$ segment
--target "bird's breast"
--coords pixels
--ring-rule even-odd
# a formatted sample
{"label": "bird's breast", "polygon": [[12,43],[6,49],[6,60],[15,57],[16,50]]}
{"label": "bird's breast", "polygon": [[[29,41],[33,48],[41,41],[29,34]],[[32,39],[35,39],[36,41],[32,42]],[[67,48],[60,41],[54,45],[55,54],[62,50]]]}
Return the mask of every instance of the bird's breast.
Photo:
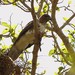
{"label": "bird's breast", "polygon": [[45,31],[45,25],[44,25],[40,23],[39,26],[39,31],[42,33],[46,32]]}

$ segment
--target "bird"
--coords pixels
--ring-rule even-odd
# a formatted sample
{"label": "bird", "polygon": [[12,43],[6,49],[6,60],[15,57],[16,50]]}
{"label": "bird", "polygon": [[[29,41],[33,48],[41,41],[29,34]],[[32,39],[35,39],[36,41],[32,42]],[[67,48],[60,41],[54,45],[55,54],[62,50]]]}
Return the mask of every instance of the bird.
{"label": "bird", "polygon": [[[34,35],[34,23],[33,25],[34,21],[32,21],[34,20],[30,21],[20,33],[16,40],[12,46],[9,52],[8,53],[9,56],[13,58],[15,56],[16,59],[17,57],[18,56],[24,51],[22,50],[25,50],[33,45],[34,43],[35,36]],[[46,23],[50,20],[51,20],[51,17],[47,14],[45,14],[41,16],[38,20],[39,24],[38,22],[38,28],[40,33],[43,34],[45,31],[46,27]],[[42,34],[42,36],[43,36],[43,35]],[[42,38],[41,37],[41,39],[42,39]],[[14,54],[14,52],[15,52],[15,53]]]}

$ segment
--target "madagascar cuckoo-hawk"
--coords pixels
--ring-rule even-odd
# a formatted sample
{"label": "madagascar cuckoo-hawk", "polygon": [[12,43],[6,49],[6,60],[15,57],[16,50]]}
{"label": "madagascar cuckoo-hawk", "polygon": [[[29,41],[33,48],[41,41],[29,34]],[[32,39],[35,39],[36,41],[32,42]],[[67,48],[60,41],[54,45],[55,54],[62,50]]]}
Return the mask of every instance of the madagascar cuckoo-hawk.
{"label": "madagascar cuckoo-hawk", "polygon": [[[12,59],[14,55],[15,59],[16,58],[21,54],[23,50],[28,48],[34,44],[34,38],[35,40],[34,33],[34,28],[33,21],[29,22],[26,26],[21,32],[14,43],[11,49],[8,54]],[[44,33],[46,28],[46,25],[47,21],[51,20],[51,17],[47,14],[45,14],[41,16],[38,21],[39,23],[38,22],[39,26],[38,24],[39,31],[40,33]],[[14,54],[14,52],[15,52],[15,53]]]}

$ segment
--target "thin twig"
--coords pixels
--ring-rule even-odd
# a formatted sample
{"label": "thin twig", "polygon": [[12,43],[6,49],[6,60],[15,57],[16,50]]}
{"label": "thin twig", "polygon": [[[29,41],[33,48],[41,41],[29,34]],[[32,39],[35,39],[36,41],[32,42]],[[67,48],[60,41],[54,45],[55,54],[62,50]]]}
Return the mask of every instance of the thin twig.
{"label": "thin twig", "polygon": [[65,6],[62,6],[58,8],[65,8],[66,11],[66,9],[70,11],[74,14],[75,12],[71,9],[69,9],[69,8]]}
{"label": "thin twig", "polygon": [[39,4],[39,8],[37,14],[38,17],[40,17],[40,13],[43,6],[43,4],[44,0],[41,0]]}
{"label": "thin twig", "polygon": [[20,1],[30,12],[32,11],[30,7],[24,2]]}
{"label": "thin twig", "polygon": [[71,65],[66,58],[64,54],[61,50],[55,37],[54,33],[52,31],[53,39],[54,37],[54,41],[56,45],[56,46],[58,49],[64,60],[67,64],[71,66]]}
{"label": "thin twig", "polygon": [[0,34],[0,37],[4,37],[7,38],[11,36],[9,34],[7,35]]}
{"label": "thin twig", "polygon": [[24,8],[23,6],[18,3],[16,3],[16,6],[23,10],[25,12],[31,12],[29,10]]}
{"label": "thin twig", "polygon": [[69,23],[68,25],[74,29],[75,31],[75,26],[72,25],[74,24]]}
{"label": "thin twig", "polygon": [[8,5],[16,3],[18,0],[13,0],[15,1],[11,2],[8,0],[7,0],[8,4],[4,3],[4,1],[2,0],[0,3],[0,4],[4,5]]}

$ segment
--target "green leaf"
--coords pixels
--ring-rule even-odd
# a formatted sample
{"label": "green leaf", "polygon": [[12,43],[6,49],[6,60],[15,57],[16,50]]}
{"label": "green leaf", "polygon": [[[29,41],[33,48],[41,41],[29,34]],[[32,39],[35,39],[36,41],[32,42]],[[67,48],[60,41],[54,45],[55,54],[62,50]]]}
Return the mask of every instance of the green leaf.
{"label": "green leaf", "polygon": [[7,28],[3,30],[2,33],[5,34],[9,32],[9,28],[8,30]]}
{"label": "green leaf", "polygon": [[11,3],[15,1],[13,0],[9,0],[10,3],[11,1]]}
{"label": "green leaf", "polygon": [[48,6],[49,5],[45,4],[43,10],[44,13],[47,12],[48,8]]}
{"label": "green leaf", "polygon": [[72,24],[72,26],[75,26],[75,24]]}
{"label": "green leaf", "polygon": [[46,70],[45,70],[40,74],[42,75],[46,74]]}
{"label": "green leaf", "polygon": [[44,70],[44,75],[46,72],[46,70]]}
{"label": "green leaf", "polygon": [[1,26],[9,27],[10,25],[8,23],[4,22],[0,23],[3,25]]}
{"label": "green leaf", "polygon": [[13,3],[13,6],[16,6],[16,3]]}
{"label": "green leaf", "polygon": [[72,35],[69,34],[68,36],[71,40],[72,39]]}
{"label": "green leaf", "polygon": [[64,68],[62,66],[58,68],[60,73]]}
{"label": "green leaf", "polygon": [[13,5],[17,5],[16,4],[15,0],[3,0],[1,1],[5,4],[13,3]]}
{"label": "green leaf", "polygon": [[58,7],[56,7],[56,10],[60,11],[60,8]]}
{"label": "green leaf", "polygon": [[68,19],[67,17],[63,17],[63,18],[66,22]]}
{"label": "green leaf", "polygon": [[6,45],[2,45],[2,50],[1,48],[2,52],[5,52],[9,47]]}
{"label": "green leaf", "polygon": [[27,62],[30,64],[32,64],[32,61],[30,60]]}
{"label": "green leaf", "polygon": [[53,50],[50,50],[48,55],[50,56],[55,53],[55,49],[51,49]]}
{"label": "green leaf", "polygon": [[9,0],[3,0],[4,5],[5,4],[9,4],[8,3],[7,1]]}
{"label": "green leaf", "polygon": [[23,58],[23,54],[20,54],[19,58],[22,60],[25,60]]}
{"label": "green leaf", "polygon": [[4,2],[9,3],[10,2],[11,3],[15,1],[16,0],[3,0]]}
{"label": "green leaf", "polygon": [[54,75],[58,75],[55,71]]}
{"label": "green leaf", "polygon": [[15,30],[17,26],[16,24],[15,24],[10,27]]}
{"label": "green leaf", "polygon": [[27,69],[26,74],[26,75],[30,75],[29,71]]}
{"label": "green leaf", "polygon": [[72,2],[72,0],[68,0],[68,4],[71,4]]}
{"label": "green leaf", "polygon": [[37,5],[35,8],[35,11],[38,11],[39,7]]}

